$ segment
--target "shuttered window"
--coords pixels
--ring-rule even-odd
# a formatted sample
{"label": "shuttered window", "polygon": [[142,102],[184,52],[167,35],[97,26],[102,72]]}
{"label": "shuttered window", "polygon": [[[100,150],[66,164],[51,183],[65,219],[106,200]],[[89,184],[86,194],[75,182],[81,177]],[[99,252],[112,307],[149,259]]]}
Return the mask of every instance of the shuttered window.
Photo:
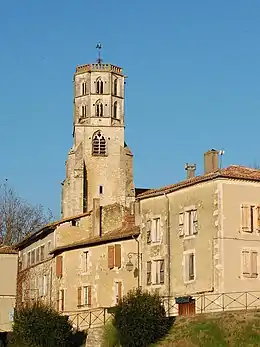
{"label": "shuttered window", "polygon": [[241,208],[241,227],[243,232],[253,232],[254,216],[254,207],[249,205],[243,205]]}
{"label": "shuttered window", "polygon": [[63,274],[63,257],[61,256],[57,256],[56,261],[56,274],[57,278],[61,278]]}
{"label": "shuttered window", "polygon": [[185,282],[187,282],[195,280],[195,255],[192,251],[191,253],[186,253],[184,256],[184,278]]}
{"label": "shuttered window", "polygon": [[184,213],[179,213],[179,236],[183,236],[184,234]]}
{"label": "shuttered window", "polygon": [[152,276],[151,278],[152,270],[152,263],[153,262],[149,261],[147,263],[147,285],[150,285],[152,282]]}
{"label": "shuttered window", "polygon": [[109,269],[113,269],[115,264],[114,265],[114,261],[115,255],[114,257],[115,250],[114,246],[108,246],[108,267]]}
{"label": "shuttered window", "polygon": [[120,268],[121,266],[121,245],[119,244],[115,244],[117,245],[109,246],[108,247],[108,267],[109,269],[113,269],[115,267]]}
{"label": "shuttered window", "polygon": [[122,298],[122,282],[120,281],[116,282],[115,283],[115,302],[117,305]]}
{"label": "shuttered window", "polygon": [[242,270],[244,278],[245,277],[256,278],[258,275],[258,253],[255,251],[247,250],[243,250],[242,253],[242,264],[243,270]]}
{"label": "shuttered window", "polygon": [[82,304],[82,288],[80,287],[78,287],[77,294],[77,298],[78,306],[79,308]]}
{"label": "shuttered window", "polygon": [[115,267],[116,267],[120,268],[121,266],[121,246],[120,244],[116,244],[115,247]]}
{"label": "shuttered window", "polygon": [[187,211],[179,213],[179,228],[178,233],[180,237],[184,236],[188,237],[189,236],[196,235],[198,232],[198,217],[197,210],[190,210],[188,211]]}

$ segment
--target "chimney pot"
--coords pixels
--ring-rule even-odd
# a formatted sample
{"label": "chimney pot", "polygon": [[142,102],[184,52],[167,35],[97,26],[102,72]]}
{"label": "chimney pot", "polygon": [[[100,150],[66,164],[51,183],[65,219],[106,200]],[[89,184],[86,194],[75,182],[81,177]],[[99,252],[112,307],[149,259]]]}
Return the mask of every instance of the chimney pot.
{"label": "chimney pot", "polygon": [[185,165],[185,169],[187,172],[187,179],[189,179],[195,177],[196,165],[197,164],[190,164],[186,163]]}
{"label": "chimney pot", "polygon": [[213,149],[212,149],[204,153],[204,172],[205,174],[213,172],[218,170],[219,168],[219,156],[218,158],[219,153],[217,150]]}

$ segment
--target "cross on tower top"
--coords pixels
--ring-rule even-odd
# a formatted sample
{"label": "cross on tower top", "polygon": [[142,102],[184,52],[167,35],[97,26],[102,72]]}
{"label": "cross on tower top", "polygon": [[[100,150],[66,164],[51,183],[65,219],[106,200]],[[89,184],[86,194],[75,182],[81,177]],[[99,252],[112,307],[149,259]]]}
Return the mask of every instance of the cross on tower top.
{"label": "cross on tower top", "polygon": [[101,64],[102,61],[101,56],[101,51],[102,47],[101,43],[99,43],[96,45],[96,49],[98,49],[98,56],[97,63],[100,64]]}

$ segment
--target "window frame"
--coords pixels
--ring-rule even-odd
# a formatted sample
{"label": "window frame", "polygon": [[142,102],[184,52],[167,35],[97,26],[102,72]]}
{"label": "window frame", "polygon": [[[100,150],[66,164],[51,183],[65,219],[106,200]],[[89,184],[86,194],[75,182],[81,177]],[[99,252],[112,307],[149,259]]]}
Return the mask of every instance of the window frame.
{"label": "window frame", "polygon": [[[197,277],[196,272],[196,254],[195,249],[191,249],[193,250],[188,250],[184,252],[183,253],[183,262],[184,266],[183,273],[183,277],[184,283],[190,283],[195,282]],[[190,260],[192,256],[193,271],[190,274]],[[190,276],[191,275],[193,276]]]}

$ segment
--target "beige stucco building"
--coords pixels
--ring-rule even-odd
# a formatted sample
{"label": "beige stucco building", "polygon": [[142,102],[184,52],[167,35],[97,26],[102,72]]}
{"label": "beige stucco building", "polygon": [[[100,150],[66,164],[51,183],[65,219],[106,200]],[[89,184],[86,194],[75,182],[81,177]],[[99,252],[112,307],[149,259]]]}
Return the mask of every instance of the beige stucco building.
{"label": "beige stucco building", "polygon": [[15,250],[8,246],[0,246],[0,301],[0,345],[1,343],[1,333],[12,331],[13,312],[15,307],[16,301],[17,270],[18,260],[18,254]]}
{"label": "beige stucco building", "polygon": [[17,245],[21,266],[18,277],[19,304],[28,300],[43,300],[69,316],[98,308],[114,306],[130,289],[140,286],[144,289],[156,291],[168,299],[168,309],[172,308],[174,314],[186,312],[182,305],[189,304],[190,311],[205,311],[210,295],[215,306],[211,309],[217,311],[219,302],[216,296],[222,293],[259,291],[260,243],[260,171],[240,166],[231,166],[220,170],[218,163],[219,151],[211,150],[204,154],[204,173],[197,177],[195,173],[195,165],[186,165],[187,177],[182,181],[169,186],[151,190],[134,188],[133,177],[133,155],[124,142],[124,76],[121,67],[99,63],[77,67],[74,79],[74,144],[68,156],[65,179],[62,191],[62,219],[44,227]]}

